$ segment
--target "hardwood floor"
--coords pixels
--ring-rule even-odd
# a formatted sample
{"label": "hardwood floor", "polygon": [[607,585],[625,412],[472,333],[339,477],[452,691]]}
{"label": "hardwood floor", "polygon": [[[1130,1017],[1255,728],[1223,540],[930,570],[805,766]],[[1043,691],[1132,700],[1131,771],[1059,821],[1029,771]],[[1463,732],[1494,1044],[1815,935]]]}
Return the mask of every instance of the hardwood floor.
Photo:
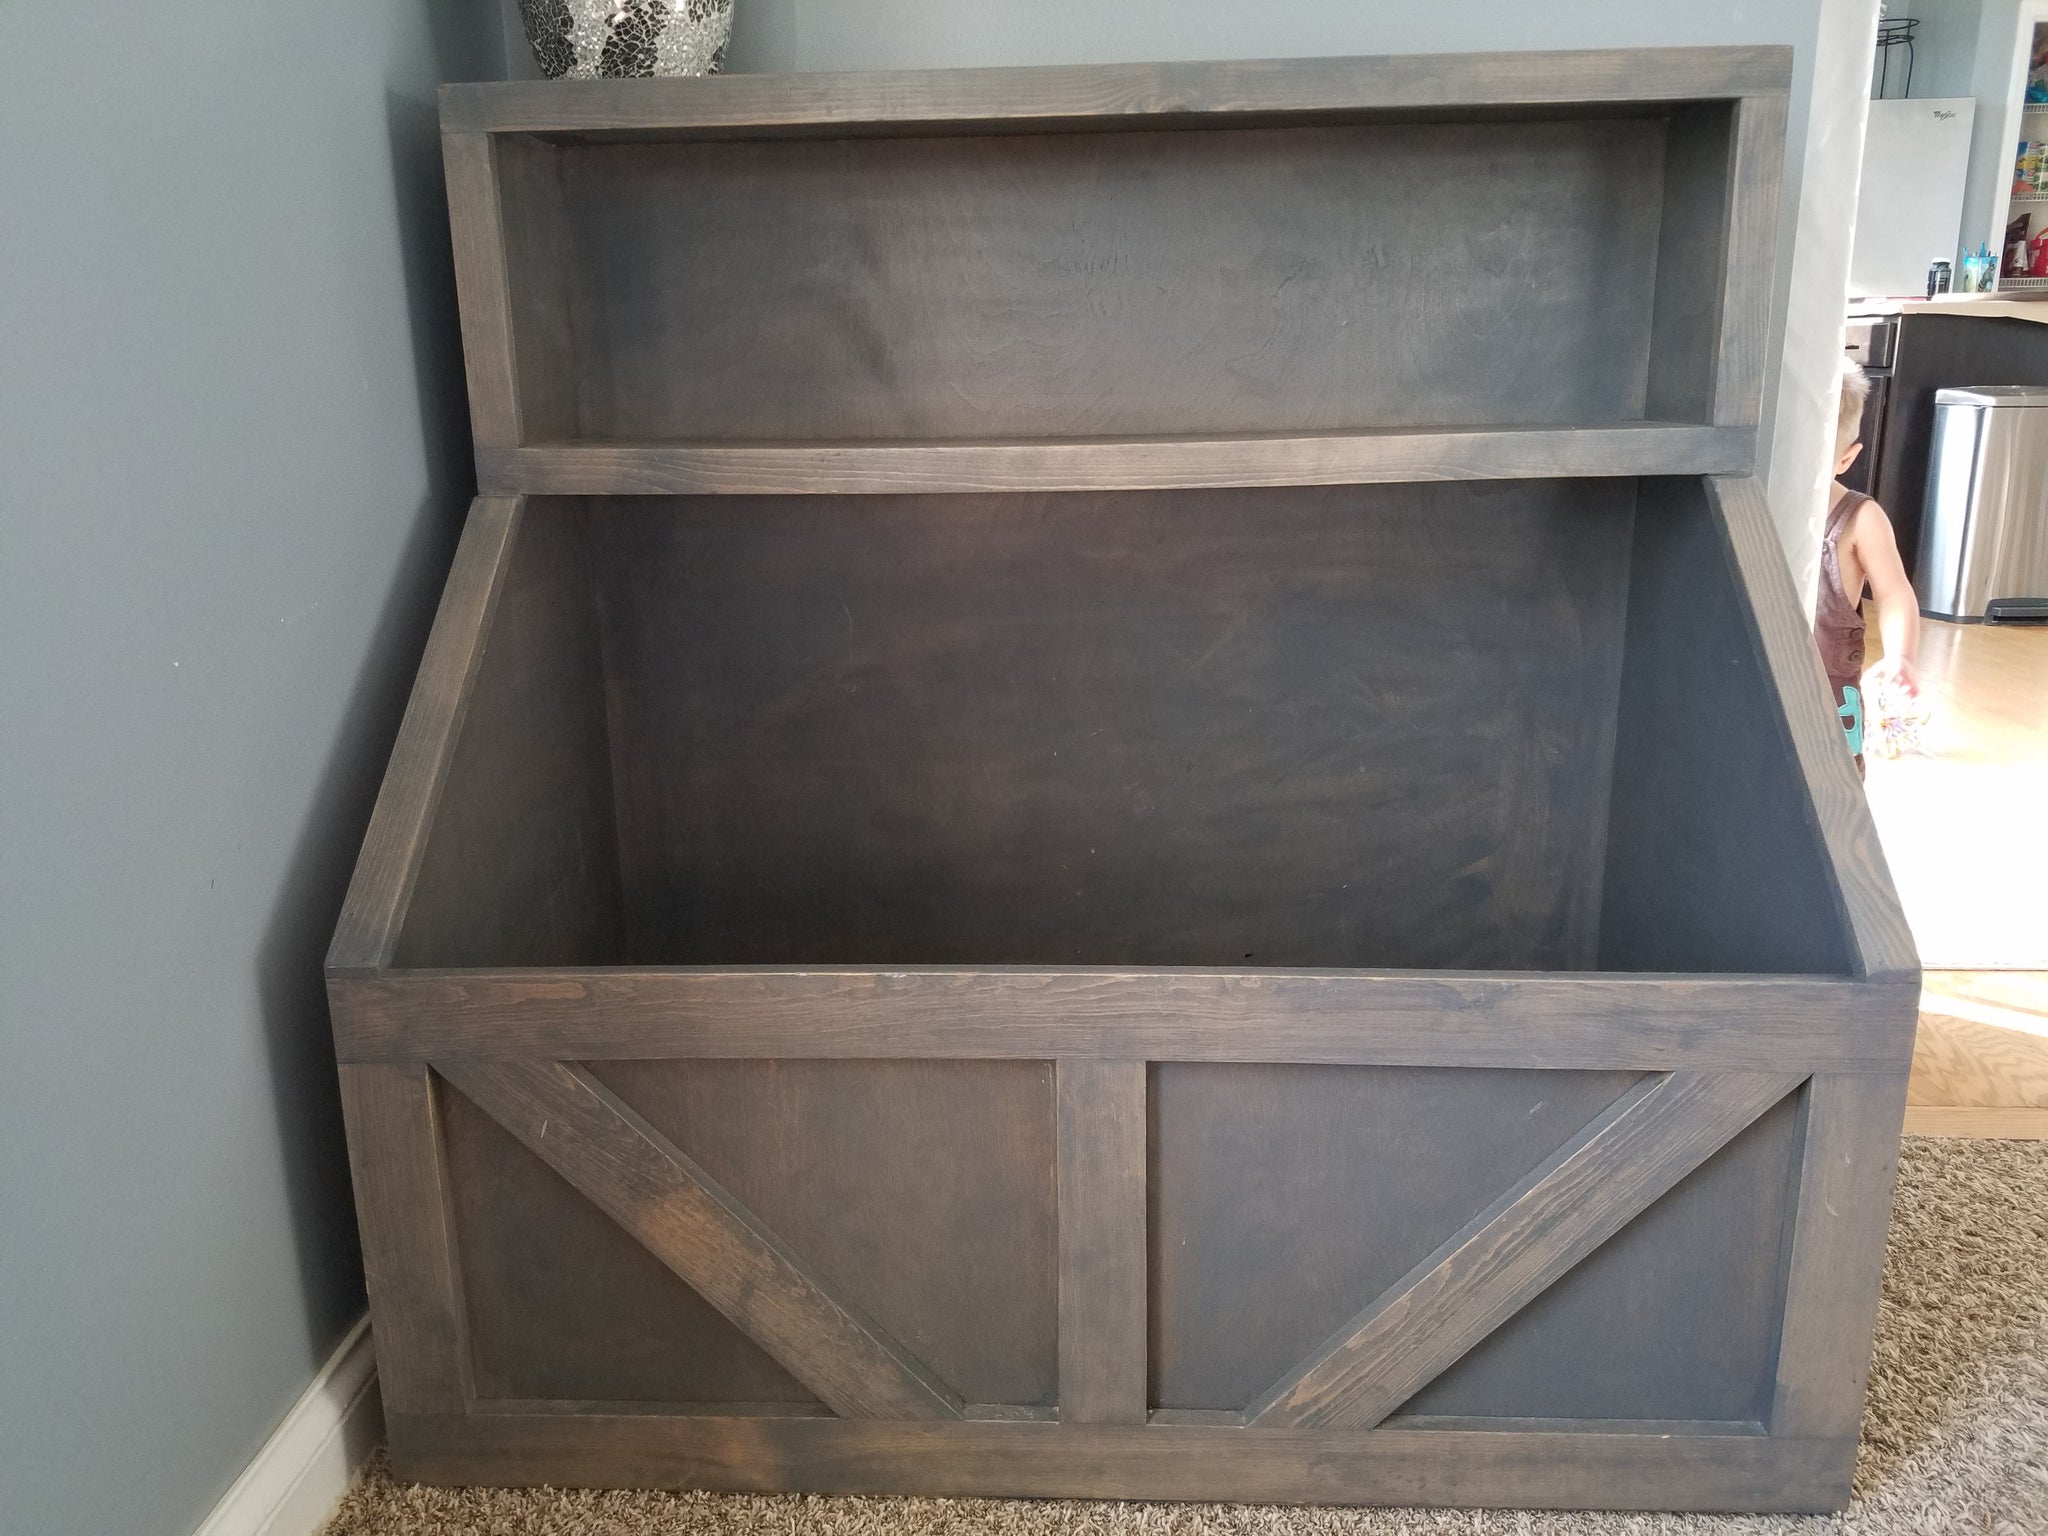
{"label": "hardwood floor", "polygon": [[[1873,753],[1868,758],[1868,790],[1874,818],[1927,970],[1905,1129],[1916,1134],[2048,1139],[2048,833],[2048,627],[1967,626],[1924,620],[1920,656],[1923,694],[1932,711],[1921,750],[1892,761]],[[1881,653],[1872,624],[1872,660]]]}
{"label": "hardwood floor", "polygon": [[2048,1139],[2048,973],[1931,971],[1926,974],[1905,1125],[1908,1133]]}
{"label": "hardwood floor", "polygon": [[[1926,620],[1920,650],[1921,694],[1932,711],[1920,750],[1893,760],[1868,753],[1868,800],[1924,965],[1929,969],[2048,969],[2048,744],[2048,626],[1966,626]],[[1875,624],[1871,625],[1872,661],[1877,657]]]}

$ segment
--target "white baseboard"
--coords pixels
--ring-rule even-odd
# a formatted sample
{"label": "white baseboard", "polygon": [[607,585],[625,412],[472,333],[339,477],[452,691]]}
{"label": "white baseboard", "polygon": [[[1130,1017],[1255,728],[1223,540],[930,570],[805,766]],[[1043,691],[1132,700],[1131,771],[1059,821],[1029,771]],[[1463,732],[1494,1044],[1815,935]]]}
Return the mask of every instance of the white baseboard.
{"label": "white baseboard", "polygon": [[383,1428],[368,1317],[363,1318],[351,1330],[254,1459],[197,1530],[194,1536],[315,1536],[329,1518],[361,1466],[382,1439]]}

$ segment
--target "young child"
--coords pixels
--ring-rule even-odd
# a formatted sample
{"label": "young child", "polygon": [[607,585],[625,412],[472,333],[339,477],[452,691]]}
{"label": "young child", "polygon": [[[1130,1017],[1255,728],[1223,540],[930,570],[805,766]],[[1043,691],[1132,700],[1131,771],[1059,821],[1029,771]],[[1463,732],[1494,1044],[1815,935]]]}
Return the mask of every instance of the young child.
{"label": "young child", "polygon": [[[1864,769],[1864,731],[1869,693],[1896,690],[1910,698],[1918,695],[1913,663],[1919,635],[1919,607],[1902,563],[1888,516],[1875,500],[1835,482],[1823,536],[1814,635],[1860,775]],[[1854,463],[1863,448],[1858,434],[1869,383],[1857,363],[1845,358],[1839,398],[1834,472],[1838,477]],[[1866,581],[1875,600],[1884,656],[1864,679],[1865,624],[1860,605]]]}

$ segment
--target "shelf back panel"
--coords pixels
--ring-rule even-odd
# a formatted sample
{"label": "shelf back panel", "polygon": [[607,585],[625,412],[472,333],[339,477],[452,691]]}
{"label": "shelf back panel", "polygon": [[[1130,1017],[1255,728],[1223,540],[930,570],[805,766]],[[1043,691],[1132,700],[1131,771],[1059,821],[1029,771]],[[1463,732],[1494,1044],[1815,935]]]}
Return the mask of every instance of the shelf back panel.
{"label": "shelf back panel", "polygon": [[[1598,115],[1533,121],[1401,122],[1027,134],[603,142],[500,141],[511,288],[551,322],[527,384],[526,441],[901,441],[1600,423],[1643,419],[1651,375],[1668,119]],[[1702,302],[1718,296],[1718,272],[1701,270]],[[556,231],[547,239],[518,237],[529,223]],[[533,387],[566,376],[572,390]]]}
{"label": "shelf back panel", "polygon": [[1635,485],[1626,481],[1540,481],[1465,485],[991,496],[609,498],[589,504],[608,678],[629,956],[660,964],[1062,964],[1583,968],[1591,966]]}

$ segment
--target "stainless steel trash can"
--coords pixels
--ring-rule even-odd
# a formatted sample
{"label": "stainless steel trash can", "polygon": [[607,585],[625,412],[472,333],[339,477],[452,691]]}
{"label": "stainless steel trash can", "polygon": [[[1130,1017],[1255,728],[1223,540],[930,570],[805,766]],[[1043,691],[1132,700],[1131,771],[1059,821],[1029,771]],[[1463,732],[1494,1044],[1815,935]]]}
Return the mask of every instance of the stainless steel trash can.
{"label": "stainless steel trash can", "polygon": [[1923,614],[1965,621],[2048,618],[2048,385],[1943,388],[1936,393],[1936,419],[1915,585]]}

